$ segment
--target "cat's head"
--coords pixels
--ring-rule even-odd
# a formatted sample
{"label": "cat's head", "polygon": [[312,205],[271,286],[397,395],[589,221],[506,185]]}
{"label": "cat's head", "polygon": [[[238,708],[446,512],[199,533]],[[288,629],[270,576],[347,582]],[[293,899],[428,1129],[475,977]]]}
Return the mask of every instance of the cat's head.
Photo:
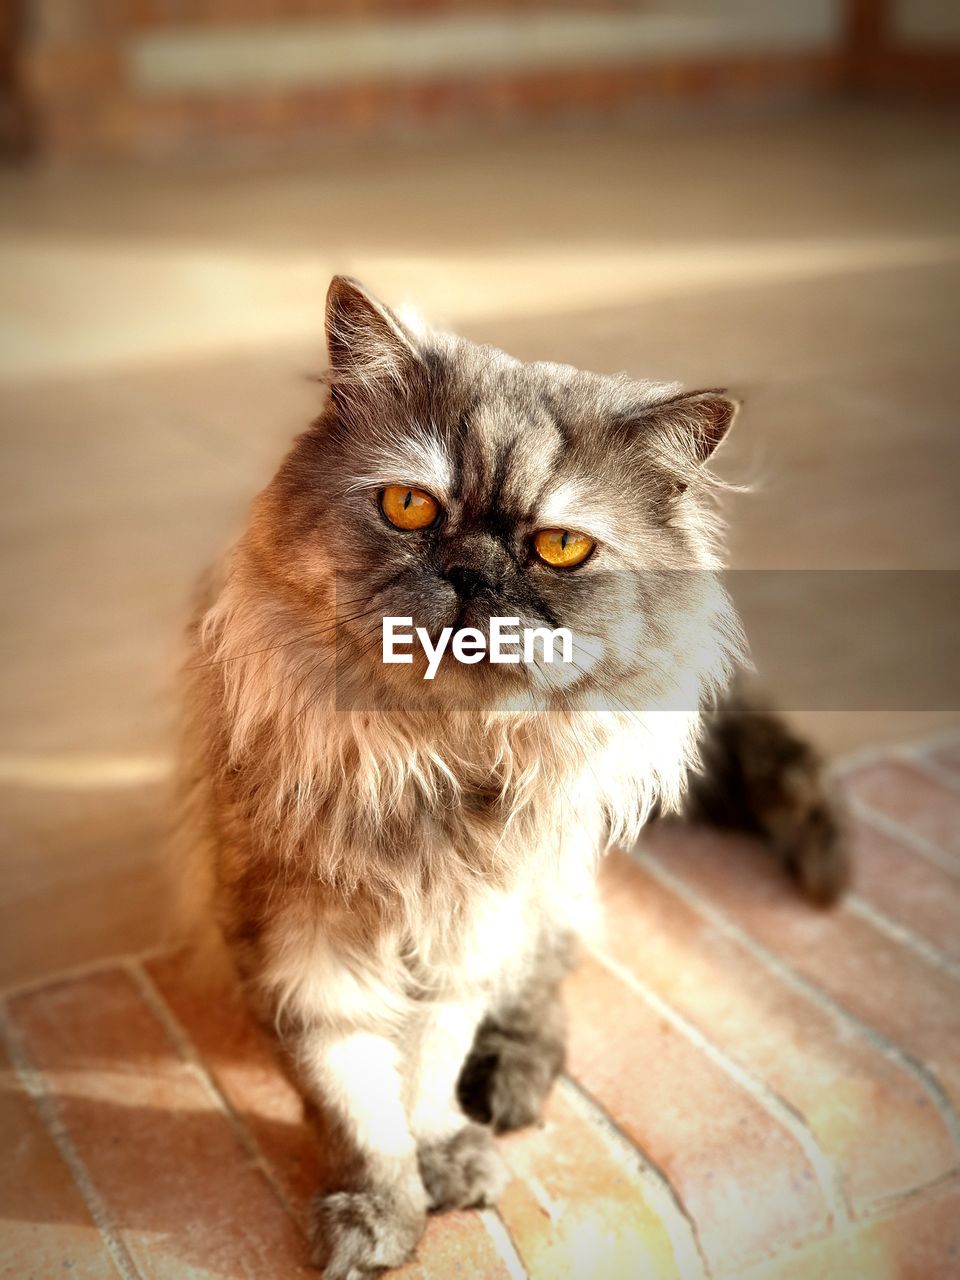
{"label": "cat's head", "polygon": [[[706,463],[730,428],[737,405],[719,391],[681,392],[678,387],[594,374],[557,364],[524,364],[492,348],[413,328],[346,277],[335,277],[327,297],[328,400],[322,415],[298,441],[262,500],[255,525],[262,560],[286,605],[297,611],[307,630],[335,608],[340,674],[354,692],[384,690],[422,700],[446,699],[486,706],[520,696],[657,699],[678,667],[713,644],[718,672],[735,626],[710,571],[717,565]],[[408,617],[435,639],[444,627],[488,629],[490,617],[519,618],[521,627],[569,628],[575,638],[575,658],[570,666],[461,664],[448,655],[428,686],[418,645],[410,666],[384,666],[381,645],[383,616]]]}

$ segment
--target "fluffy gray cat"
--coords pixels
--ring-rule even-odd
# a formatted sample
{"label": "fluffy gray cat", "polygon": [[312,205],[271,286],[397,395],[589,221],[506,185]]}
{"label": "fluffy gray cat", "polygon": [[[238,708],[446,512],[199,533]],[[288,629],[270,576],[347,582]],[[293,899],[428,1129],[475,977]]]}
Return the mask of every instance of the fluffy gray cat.
{"label": "fluffy gray cat", "polygon": [[[275,1031],[322,1118],[333,1175],[314,1203],[313,1259],[334,1280],[401,1264],[417,1246],[429,1210],[494,1202],[505,1180],[492,1132],[534,1122],[565,1054],[560,981],[591,915],[596,864],[612,842],[632,842],[653,812],[681,807],[687,788],[709,817],[753,826],[772,842],[814,896],[829,899],[843,882],[844,857],[816,758],[771,715],[727,693],[741,659],[737,622],[718,578],[718,528],[707,462],[731,426],[737,406],[723,394],[605,377],[554,364],[523,364],[493,349],[407,325],[350,279],[334,278],[327,299],[327,403],[256,501],[248,528],[211,583],[193,629],[186,701],[183,782],[193,872],[188,893],[215,924],[255,1008]],[[428,681],[425,654],[413,650],[410,663],[383,663],[383,617],[407,617],[434,641],[444,627],[486,629],[492,617],[514,617],[524,628],[568,629],[574,644],[570,662],[460,663],[448,650]]]}

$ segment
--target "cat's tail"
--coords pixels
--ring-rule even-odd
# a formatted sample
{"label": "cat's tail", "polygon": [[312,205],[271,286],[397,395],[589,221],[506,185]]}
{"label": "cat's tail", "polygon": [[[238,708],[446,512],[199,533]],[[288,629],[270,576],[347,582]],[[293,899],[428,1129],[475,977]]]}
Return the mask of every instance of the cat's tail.
{"label": "cat's tail", "polygon": [[684,814],[692,820],[756,835],[774,852],[807,898],[825,906],[839,900],[851,879],[848,835],[842,805],[826,774],[824,763],[815,749],[789,726],[751,681],[740,676],[709,717],[701,746],[702,768],[689,777]]}

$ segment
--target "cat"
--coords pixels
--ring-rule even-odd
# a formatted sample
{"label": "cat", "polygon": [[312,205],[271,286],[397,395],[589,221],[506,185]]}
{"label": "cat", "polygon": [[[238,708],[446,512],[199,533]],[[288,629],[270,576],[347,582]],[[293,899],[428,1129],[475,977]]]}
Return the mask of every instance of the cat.
{"label": "cat", "polygon": [[[188,893],[215,924],[254,1009],[279,1038],[306,1096],[319,1107],[336,1174],[312,1204],[312,1259],[333,1280],[400,1265],[413,1254],[430,1210],[495,1203],[506,1177],[492,1134],[534,1122],[565,1057],[561,981],[592,918],[595,866],[611,843],[631,844],[652,814],[681,808],[687,793],[712,820],[748,821],[769,838],[813,897],[831,899],[844,883],[845,847],[822,783],[820,764],[773,714],[755,707],[737,682],[745,662],[737,618],[718,578],[720,530],[708,461],[731,427],[738,405],[723,393],[590,374],[557,364],[524,364],[500,352],[402,320],[354,281],[335,276],[326,299],[326,403],[255,502],[246,532],[207,583],[190,632],[181,770],[185,828],[194,866]],[[485,627],[493,616],[570,631],[576,640],[572,663],[460,664],[447,653],[428,682],[421,654],[402,665],[382,662],[381,627],[385,615],[409,618],[432,636],[445,627]]]}

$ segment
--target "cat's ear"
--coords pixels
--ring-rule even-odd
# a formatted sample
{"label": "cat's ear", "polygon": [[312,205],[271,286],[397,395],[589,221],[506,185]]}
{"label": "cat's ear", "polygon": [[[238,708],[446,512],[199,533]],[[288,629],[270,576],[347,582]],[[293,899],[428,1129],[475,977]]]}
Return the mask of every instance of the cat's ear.
{"label": "cat's ear", "polygon": [[647,407],[635,419],[636,426],[654,429],[662,446],[679,461],[699,466],[707,461],[726,437],[739,410],[739,402],[731,398],[722,390],[713,389],[681,393]]}
{"label": "cat's ear", "polygon": [[366,384],[385,379],[399,380],[407,367],[419,358],[413,337],[394,313],[378,301],[357,280],[337,274],[330,283],[326,301],[326,335],[332,380]]}

